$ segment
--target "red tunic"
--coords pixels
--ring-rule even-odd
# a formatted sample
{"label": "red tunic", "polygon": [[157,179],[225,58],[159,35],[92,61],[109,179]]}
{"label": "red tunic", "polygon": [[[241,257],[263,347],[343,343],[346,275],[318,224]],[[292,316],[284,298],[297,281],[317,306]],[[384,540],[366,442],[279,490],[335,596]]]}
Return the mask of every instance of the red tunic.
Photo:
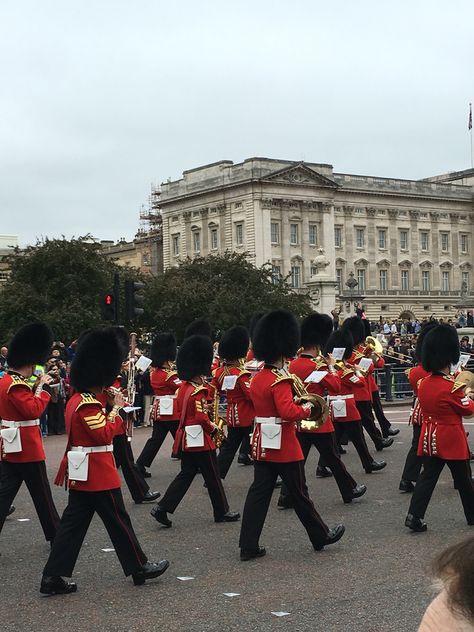
{"label": "red tunic", "polygon": [[[357,388],[354,392],[355,397],[356,401],[372,401],[372,393],[371,388],[368,377],[374,370],[373,363],[369,368],[367,377],[361,376],[360,379],[363,383],[363,388]],[[364,353],[365,348],[363,345],[359,345],[353,352],[347,363],[354,366],[356,369],[358,364],[362,358],[366,357]]]}
{"label": "red tunic", "polygon": [[[173,453],[181,451],[190,452],[210,451],[216,449],[211,434],[214,429],[209,417],[209,385],[199,385],[192,382],[183,381],[178,390],[177,397],[177,401],[179,417],[181,418],[184,401],[187,392],[190,391],[184,416],[184,422],[179,428],[175,440],[173,448]],[[188,447],[186,441],[185,426],[199,425],[203,427],[204,443],[204,447]]]}
{"label": "red tunic", "polygon": [[375,376],[375,369],[380,369],[384,368],[385,364],[385,360],[381,356],[378,360],[374,361],[373,365],[369,368],[369,372],[367,377],[369,382],[369,386],[372,393],[379,391],[379,388]]}
{"label": "red tunic", "polygon": [[335,417],[334,414],[333,405],[331,405],[331,412],[333,421],[338,422],[360,421],[361,417],[357,407],[355,394],[366,387],[365,380],[356,375],[352,366],[344,365],[343,367],[339,367],[339,374],[341,383],[340,396],[343,397],[346,404],[346,416],[342,417]]}
{"label": "red tunic", "polygon": [[[7,373],[0,380],[0,418],[7,421],[24,421],[37,419],[43,414],[50,400],[50,395],[43,390],[36,396],[24,378],[16,373]],[[2,460],[14,463],[36,462],[45,460],[45,455],[40,426],[23,427],[19,428],[22,452],[5,454],[2,447]]]}
{"label": "red tunic", "polygon": [[277,417],[281,419],[282,430],[281,435],[281,449],[275,449],[261,448],[261,438],[260,423],[256,423],[252,438],[252,455],[255,460],[273,462],[291,462],[300,461],[304,459],[300,443],[296,435],[296,422],[307,419],[307,409],[293,401],[293,378],[283,375],[276,369],[265,367],[251,380],[250,392],[254,407],[256,417]]}
{"label": "red tunic", "polygon": [[[76,393],[71,397],[66,406],[65,416],[70,446],[79,447],[87,447],[111,445],[114,436],[122,426],[122,421],[119,415],[107,416],[103,404],[93,393]],[[112,452],[89,453],[88,481],[69,481],[69,488],[78,491],[104,491],[121,487],[121,482]]]}
{"label": "red tunic", "polygon": [[431,374],[424,378],[418,387],[418,396],[423,416],[421,433],[418,448],[418,456],[434,456],[448,460],[465,460],[470,458],[470,452],[466,435],[461,418],[474,415],[474,401],[464,394],[465,385],[448,376],[437,374]]}
{"label": "red tunic", "polygon": [[[159,397],[166,396],[174,396],[181,385],[181,381],[178,377],[176,371],[166,369],[159,367],[153,370],[150,377],[150,382],[154,392],[155,396]],[[175,421],[179,419],[176,396],[173,399],[173,411],[172,415],[164,415],[160,417],[159,410],[159,400],[155,400],[152,416],[154,422],[163,421]]]}
{"label": "red tunic", "polygon": [[[323,397],[327,394],[332,395],[340,393],[341,385],[340,377],[337,373],[330,373],[329,368],[325,360],[322,356],[315,357],[302,353],[300,357],[292,361],[289,366],[289,372],[298,376],[304,384],[308,392],[316,394]],[[318,433],[323,433],[334,432],[334,427],[329,413],[322,426],[313,430],[301,429],[301,432]],[[326,371],[327,375],[318,383],[305,383],[305,379],[314,371]]]}
{"label": "red tunic", "polygon": [[[217,368],[213,375],[212,385],[220,392],[225,392],[227,400],[227,407],[226,424],[230,427],[251,427],[253,424],[255,413],[250,393],[250,372],[235,366],[224,366]],[[223,390],[223,384],[225,376],[238,376],[234,388]]]}
{"label": "red tunic", "polygon": [[407,373],[409,382],[413,390],[415,398],[414,404],[411,413],[410,420],[412,424],[417,425],[422,425],[422,416],[421,409],[417,395],[418,391],[418,387],[421,380],[431,374],[423,368],[421,364],[415,365],[415,367],[408,369]]}

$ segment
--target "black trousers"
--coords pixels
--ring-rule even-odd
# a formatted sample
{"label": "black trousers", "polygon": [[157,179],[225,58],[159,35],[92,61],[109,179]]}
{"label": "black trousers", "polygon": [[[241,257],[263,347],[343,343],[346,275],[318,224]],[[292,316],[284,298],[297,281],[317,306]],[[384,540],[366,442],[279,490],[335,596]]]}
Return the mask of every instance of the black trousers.
{"label": "black trousers", "polygon": [[241,549],[258,550],[259,540],[265,521],[275,484],[278,474],[281,477],[293,499],[294,510],[307,532],[310,540],[314,546],[319,546],[325,543],[329,529],[316,510],[312,501],[309,496],[306,481],[303,461],[283,463],[259,461],[254,461],[254,480],[249,489],[245,503],[242,520],[239,545]]}
{"label": "black trousers", "polygon": [[56,434],[62,434],[65,430],[64,407],[64,400],[61,399],[57,402],[50,402],[47,409],[48,417],[47,423],[49,435]]}
{"label": "black trousers", "polygon": [[181,470],[169,486],[164,496],[159,502],[159,506],[167,512],[173,513],[185,495],[197,473],[201,473],[207,486],[207,490],[213,507],[214,515],[214,519],[219,519],[230,510],[219,472],[215,450],[210,451],[182,452],[181,457]]}
{"label": "black trousers", "polygon": [[386,417],[383,409],[379,390],[375,390],[377,391],[372,391],[372,407],[381,429],[382,435],[385,438],[389,436],[389,430],[391,426],[390,422]]}
{"label": "black trousers", "polygon": [[376,426],[372,410],[372,405],[371,401],[356,401],[356,405],[361,417],[361,422],[363,427],[374,443],[377,450],[382,449],[382,435],[380,431]]}
{"label": "black trousers", "polygon": [[418,456],[417,452],[421,430],[421,425],[413,424],[412,429],[413,427],[412,443],[407,455],[402,475],[402,480],[416,482],[419,476],[423,461],[422,457]]}
{"label": "black trousers", "polygon": [[[227,475],[236,453],[240,446],[239,454],[247,456],[250,451],[250,440],[249,435],[252,430],[252,427],[227,427],[227,437],[222,445],[217,458],[217,461],[221,478],[224,479]],[[246,450],[247,440],[249,449],[248,451]]]}
{"label": "black trousers", "polygon": [[126,435],[116,435],[113,440],[113,452],[117,468],[121,467],[126,484],[134,501],[141,502],[146,494],[150,489],[143,476],[135,466],[131,443]]}
{"label": "black trousers", "polygon": [[251,436],[253,428],[254,427],[248,427],[247,429],[248,431],[243,437],[240,445],[239,454],[241,456],[250,456],[251,454]]}
{"label": "black trousers", "polygon": [[466,518],[469,524],[474,524],[474,485],[471,476],[471,470],[469,460],[446,460],[436,457],[424,456],[422,458],[423,468],[418,479],[414,490],[409,509],[409,513],[419,518],[423,518],[439,477],[445,465],[449,467],[456,487],[460,496]]}
{"label": "black trousers", "polygon": [[44,461],[25,463],[13,463],[2,460],[0,472],[0,531],[2,530],[7,514],[23,482],[25,482],[33,502],[45,536],[46,541],[54,541],[60,520],[52,496]]}
{"label": "black trousers", "polygon": [[169,421],[161,421],[153,422],[152,434],[145,444],[141,453],[137,459],[136,463],[143,467],[150,467],[153,461],[160,449],[169,431],[174,440],[179,424],[179,420],[171,420]]}
{"label": "black trousers", "polygon": [[367,471],[371,471],[372,467],[373,458],[370,453],[367,446],[360,421],[340,422],[335,421],[334,423],[337,439],[345,433],[356,449],[363,467]]}
{"label": "black trousers", "polygon": [[62,576],[71,577],[84,539],[95,512],[99,515],[108,533],[126,577],[138,571],[148,559],[142,550],[136,536],[129,516],[125,508],[120,488],[111,490],[94,492],[69,490],[68,504],[62,516],[60,525],[49,557],[42,574],[49,576]]}
{"label": "black trousers", "polygon": [[[304,463],[306,463],[311,447],[314,445],[319,452],[324,463],[331,471],[337,484],[343,500],[348,500],[352,499],[352,491],[356,485],[356,482],[348,472],[337,451],[335,436],[335,432],[321,433],[298,432],[297,435],[301,445],[304,456]],[[281,488],[280,498],[288,499],[291,503],[291,496],[284,482]]]}

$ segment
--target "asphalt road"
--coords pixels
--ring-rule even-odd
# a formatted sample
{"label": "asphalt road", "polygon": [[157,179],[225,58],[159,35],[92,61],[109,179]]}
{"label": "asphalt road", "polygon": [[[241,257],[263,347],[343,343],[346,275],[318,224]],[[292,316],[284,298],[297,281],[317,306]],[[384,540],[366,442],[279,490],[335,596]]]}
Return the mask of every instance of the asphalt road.
{"label": "asphalt road", "polygon": [[[30,498],[24,486],[17,497],[15,514],[7,520],[0,538],[0,629],[10,632],[72,631],[131,631],[165,630],[170,632],[233,631],[395,632],[415,630],[433,594],[429,572],[431,560],[441,549],[474,533],[465,523],[460,502],[447,470],[442,475],[426,517],[430,529],[424,534],[412,534],[403,525],[409,497],[398,492],[398,481],[412,433],[406,422],[408,410],[393,407],[388,414],[401,430],[393,447],[382,452],[389,465],[384,471],[366,476],[352,446],[343,460],[357,481],[368,485],[367,495],[349,505],[343,505],[333,479],[315,479],[317,451],[312,451],[306,468],[310,492],[321,515],[330,526],[343,521],[347,530],[344,539],[316,554],[294,512],[276,510],[277,491],[260,541],[268,548],[267,557],[241,564],[238,547],[239,523],[214,524],[207,492],[202,487],[202,479],[197,478],[173,518],[173,529],[165,530],[149,516],[150,505],[134,505],[126,488],[122,490],[138,536],[150,559],[169,558],[171,567],[160,579],[137,588],[124,576],[114,553],[102,550],[112,547],[101,521],[94,518],[73,576],[80,588],[75,595],[39,598],[40,573],[49,553]],[[232,510],[242,510],[253,468],[233,465],[225,484]],[[152,466],[151,486],[163,493],[180,465],[170,459],[169,442]],[[64,436],[45,439],[50,479],[54,476],[65,442]],[[133,450],[138,454],[151,429],[136,430]],[[59,512],[66,504],[66,492],[56,487],[53,491]],[[288,612],[288,616],[278,617],[271,612]],[[239,593],[231,598],[223,593]],[[178,577],[193,577],[184,582]]]}

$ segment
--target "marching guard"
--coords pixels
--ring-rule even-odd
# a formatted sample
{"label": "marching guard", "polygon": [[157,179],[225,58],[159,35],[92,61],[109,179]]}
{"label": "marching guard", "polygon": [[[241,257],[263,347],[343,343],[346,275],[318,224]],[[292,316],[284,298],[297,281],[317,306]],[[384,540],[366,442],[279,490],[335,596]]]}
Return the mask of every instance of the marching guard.
{"label": "marching guard", "polygon": [[295,512],[306,530],[315,550],[321,550],[327,545],[335,543],[344,535],[345,527],[341,524],[329,529],[316,510],[309,496],[305,477],[303,452],[296,435],[296,423],[310,417],[312,407],[310,403],[300,404],[294,402],[293,378],[281,371],[289,359],[295,356],[299,340],[299,328],[294,316],[285,310],[275,310],[262,317],[258,323],[252,339],[255,358],[265,361],[265,366],[252,380],[250,390],[255,410],[255,428],[252,438],[252,455],[254,459],[254,480],[249,489],[245,503],[240,536],[240,560],[245,561],[265,555],[266,551],[259,543],[277,477],[280,475],[293,499]]}
{"label": "marching guard", "polygon": [[178,391],[177,404],[180,420],[173,447],[173,454],[181,456],[181,471],[171,483],[157,506],[152,509],[151,514],[159,523],[166,527],[171,527],[172,523],[167,514],[174,512],[185,495],[198,472],[203,476],[213,508],[215,523],[239,521],[240,513],[229,511],[229,506],[219,473],[213,436],[218,431],[216,424],[211,421],[209,415],[209,393],[206,378],[210,371],[213,355],[212,341],[208,336],[193,335],[186,338],[180,348],[177,357],[177,373],[182,382]]}
{"label": "marching guard", "polygon": [[150,467],[169,432],[175,438],[179,423],[176,394],[181,382],[174,367],[176,356],[176,339],[171,333],[157,334],[153,340],[150,353],[153,369],[150,380],[155,396],[151,412],[151,417],[153,424],[152,436],[148,439],[136,462],[138,468],[143,475],[147,474],[146,468]]}
{"label": "marching guard", "polygon": [[123,354],[115,333],[110,329],[89,332],[80,339],[70,372],[70,383],[77,391],[71,398],[66,407],[67,447],[55,483],[62,485],[66,476],[69,490],[68,504],[64,512],[49,558],[43,571],[40,592],[44,595],[73,593],[78,589],[75,583],[66,581],[62,577],[71,577],[85,536],[96,511],[107,529],[126,577],[132,575],[134,585],[141,585],[147,580],[160,576],[170,565],[166,559],[157,563],[149,562],[138,541],[123,502],[120,479],[113,455],[112,439],[122,423],[119,413],[124,403],[123,395],[117,390],[107,396],[111,410],[107,415],[100,397],[104,390],[111,386],[121,366]]}
{"label": "marching guard", "polygon": [[250,381],[251,373],[241,367],[241,361],[246,355],[249,345],[249,336],[245,327],[235,326],[225,332],[219,344],[219,355],[223,364],[214,373],[212,382],[218,393],[225,392],[227,400],[227,410],[226,414],[227,436],[222,445],[217,459],[221,478],[225,478],[239,447],[242,446],[238,459],[239,463],[245,465],[253,463],[249,457],[250,447],[250,441],[249,436],[252,430],[255,414],[250,394]]}
{"label": "marching guard", "polygon": [[[321,354],[321,349],[327,341],[333,329],[333,320],[325,314],[314,313],[307,316],[301,324],[301,342],[302,348],[297,358],[291,361],[289,365],[289,373],[295,375],[306,385],[307,391],[323,397],[327,394],[333,396],[341,391],[341,381],[335,366],[335,360],[330,356],[326,359]],[[316,447],[324,464],[334,476],[344,503],[351,503],[353,499],[360,497],[367,491],[366,485],[358,484],[348,472],[337,451],[335,432],[328,407],[326,417],[319,428],[302,428],[296,433],[302,449],[305,464],[312,446]],[[278,506],[283,509],[293,507],[293,503],[284,483],[278,501]],[[306,382],[315,372],[322,374],[318,376],[319,381]]]}
{"label": "marching guard", "polygon": [[33,390],[28,383],[37,364],[44,364],[50,352],[53,340],[51,330],[44,323],[34,323],[22,327],[13,338],[8,348],[8,371],[0,381],[1,454],[0,485],[0,532],[6,518],[12,511],[11,505],[23,482],[26,484],[36,509],[46,540],[50,542],[54,540],[59,523],[59,517],[52,496],[46,470],[44,450],[39,419],[44,412],[50,400],[50,395],[48,391],[49,376],[44,374],[35,381]]}
{"label": "marching guard", "polygon": [[474,484],[471,476],[470,453],[466,434],[463,424],[463,418],[474,417],[474,402],[468,394],[470,389],[450,375],[451,365],[458,363],[460,355],[458,334],[452,326],[440,324],[427,333],[422,345],[421,353],[422,367],[430,373],[419,384],[418,395],[422,416],[422,425],[417,454],[422,457],[422,470],[416,483],[405,524],[411,530],[420,532],[426,531],[427,526],[423,519],[438,479],[445,465],[449,466],[456,488],[459,493],[468,525],[474,525]]}

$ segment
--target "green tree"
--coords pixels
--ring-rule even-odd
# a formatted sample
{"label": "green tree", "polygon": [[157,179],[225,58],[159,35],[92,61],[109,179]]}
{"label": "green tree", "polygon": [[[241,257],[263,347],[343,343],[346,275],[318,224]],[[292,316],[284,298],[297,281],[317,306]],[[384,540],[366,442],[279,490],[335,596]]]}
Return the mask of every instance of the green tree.
{"label": "green tree", "polygon": [[122,278],[136,278],[137,274],[133,269],[120,267],[103,254],[100,245],[91,241],[89,236],[70,239],[46,239],[10,256],[11,274],[0,293],[0,340],[5,341],[22,325],[36,319],[46,321],[52,328],[55,338],[68,343],[77,337],[84,329],[101,323],[101,297],[112,286],[114,273],[119,270]]}
{"label": "green tree", "polygon": [[269,265],[258,268],[251,264],[245,254],[227,253],[221,256],[211,256],[186,260],[177,267],[169,269],[162,275],[148,279],[146,289],[145,315],[144,319],[149,330],[154,331],[158,330],[174,332],[180,341],[187,324],[197,318],[207,318],[216,333],[236,324],[247,325],[255,312],[268,309],[285,308],[300,316],[310,311],[310,300],[307,295],[295,293],[283,278],[274,283]]}

